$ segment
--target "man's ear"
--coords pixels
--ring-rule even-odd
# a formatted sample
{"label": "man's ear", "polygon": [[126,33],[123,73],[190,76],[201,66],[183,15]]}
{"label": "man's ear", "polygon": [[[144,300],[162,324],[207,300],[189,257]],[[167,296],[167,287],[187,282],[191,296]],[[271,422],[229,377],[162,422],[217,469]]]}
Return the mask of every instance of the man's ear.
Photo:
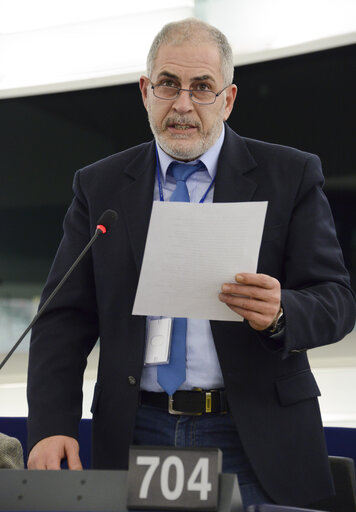
{"label": "man's ear", "polygon": [[233,108],[237,93],[237,87],[235,84],[231,84],[226,91],[226,101],[224,117],[224,122],[228,119]]}
{"label": "man's ear", "polygon": [[142,97],[142,100],[144,105],[147,111],[147,103],[148,87],[150,82],[148,78],[145,76],[141,76],[140,78],[139,85]]}

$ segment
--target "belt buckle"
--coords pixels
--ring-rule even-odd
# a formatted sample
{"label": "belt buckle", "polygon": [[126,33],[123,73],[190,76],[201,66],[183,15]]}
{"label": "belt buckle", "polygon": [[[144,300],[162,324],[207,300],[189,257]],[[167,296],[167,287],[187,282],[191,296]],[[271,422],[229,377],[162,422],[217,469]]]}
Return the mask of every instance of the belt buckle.
{"label": "belt buckle", "polygon": [[[173,407],[174,400],[173,395],[169,395],[168,407],[168,411],[170,414],[177,415],[178,415],[201,416],[204,412],[207,413],[211,413],[211,392],[203,392],[202,388],[196,388],[196,387],[192,390],[198,392],[205,394],[205,410],[201,412],[194,413],[175,410]],[[216,390],[212,390],[210,391],[214,391]]]}
{"label": "belt buckle", "polygon": [[202,412],[194,413],[187,412],[175,410],[173,407],[174,400],[173,395],[169,395],[168,400],[168,410],[169,414],[176,415],[182,415],[195,416],[199,416],[203,414]]}

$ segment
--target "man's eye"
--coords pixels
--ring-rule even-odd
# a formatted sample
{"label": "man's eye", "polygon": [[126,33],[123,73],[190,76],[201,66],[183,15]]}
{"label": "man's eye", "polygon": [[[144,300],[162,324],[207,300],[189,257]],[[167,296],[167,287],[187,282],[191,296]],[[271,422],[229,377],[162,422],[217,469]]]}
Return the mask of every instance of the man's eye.
{"label": "man's eye", "polygon": [[175,83],[171,80],[163,80],[159,85],[165,86],[168,87],[176,87]]}
{"label": "man's eye", "polygon": [[210,87],[207,83],[202,83],[198,84],[195,88],[194,86],[194,89],[202,91],[207,90],[207,91],[212,89]]}

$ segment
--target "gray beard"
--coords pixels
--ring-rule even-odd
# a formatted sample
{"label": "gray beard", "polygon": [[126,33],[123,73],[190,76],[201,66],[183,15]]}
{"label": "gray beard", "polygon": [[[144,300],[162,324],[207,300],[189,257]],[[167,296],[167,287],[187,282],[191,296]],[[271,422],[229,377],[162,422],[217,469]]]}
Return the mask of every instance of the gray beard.
{"label": "gray beard", "polygon": [[[200,140],[196,143],[195,147],[189,148],[176,147],[175,141],[168,142],[161,136],[159,131],[151,120],[150,112],[148,109],[148,118],[151,130],[160,147],[170,156],[178,160],[187,161],[192,161],[196,159],[206,152],[209,148],[213,146],[218,139],[221,133],[223,118],[219,116],[209,132],[203,135]],[[179,140],[179,135],[177,135],[175,140]],[[183,133],[181,139],[186,138]]]}

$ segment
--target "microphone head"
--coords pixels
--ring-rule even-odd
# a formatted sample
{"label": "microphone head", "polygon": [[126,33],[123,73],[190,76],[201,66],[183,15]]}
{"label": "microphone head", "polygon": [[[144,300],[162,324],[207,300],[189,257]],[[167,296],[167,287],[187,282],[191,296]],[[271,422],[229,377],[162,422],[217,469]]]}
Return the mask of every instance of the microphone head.
{"label": "microphone head", "polygon": [[115,224],[117,220],[118,216],[117,212],[113,210],[109,209],[108,209],[101,215],[98,221],[97,230],[100,230],[103,234],[109,231]]}

